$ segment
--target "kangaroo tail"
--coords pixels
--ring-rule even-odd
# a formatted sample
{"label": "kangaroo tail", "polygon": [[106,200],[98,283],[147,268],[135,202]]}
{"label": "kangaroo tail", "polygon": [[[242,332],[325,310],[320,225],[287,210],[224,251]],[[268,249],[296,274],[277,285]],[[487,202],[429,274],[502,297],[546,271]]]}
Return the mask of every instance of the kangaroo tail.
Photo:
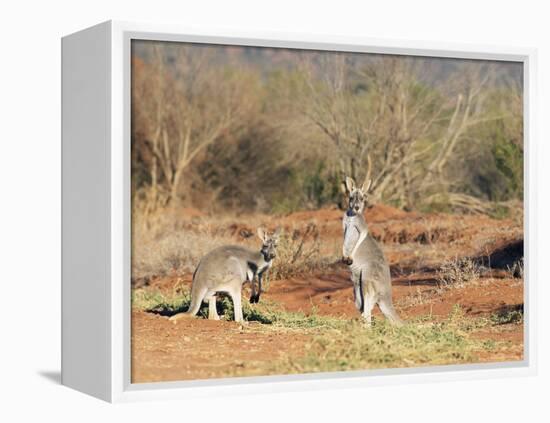
{"label": "kangaroo tail", "polygon": [[191,317],[196,315],[200,308],[203,300],[207,292],[207,288],[205,287],[198,288],[198,284],[196,280],[196,276],[197,270],[194,271],[193,277],[193,281],[191,291],[191,301],[189,307],[187,311],[176,314],[170,317],[170,320],[175,321],[181,318],[186,317]]}
{"label": "kangaroo tail", "polygon": [[379,305],[380,309],[385,316],[392,324],[397,325],[403,325],[404,321],[400,318],[393,306],[391,299],[384,299],[379,301]]}
{"label": "kangaroo tail", "polygon": [[188,309],[185,313],[186,314],[192,316],[196,315],[200,308],[204,295],[203,295],[199,298],[198,296],[192,295],[190,305]]}
{"label": "kangaroo tail", "polygon": [[196,315],[199,310],[207,291],[207,287],[201,286],[200,280],[196,280],[201,278],[197,278],[197,274],[198,266],[193,275],[193,279],[191,291],[191,301],[190,305],[188,309],[185,313],[192,316]]}

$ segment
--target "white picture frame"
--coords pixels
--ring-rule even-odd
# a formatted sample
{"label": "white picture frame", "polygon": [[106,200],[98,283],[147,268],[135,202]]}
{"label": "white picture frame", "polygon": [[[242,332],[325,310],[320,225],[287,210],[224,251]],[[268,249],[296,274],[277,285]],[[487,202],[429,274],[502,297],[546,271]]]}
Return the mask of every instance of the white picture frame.
{"label": "white picture frame", "polygon": [[[196,28],[109,21],[62,38],[62,370],[62,384],[110,402],[148,400],[242,393],[257,393],[410,383],[534,375],[537,370],[536,343],[536,257],[533,251],[536,244],[536,142],[532,131],[535,112],[536,51],[532,49],[412,41],[265,32],[241,33],[226,30],[206,31]],[[136,384],[130,383],[130,72],[130,41],[139,39],[272,47],[513,61],[524,64],[525,220],[525,291],[524,360],[516,362],[425,367],[421,368],[355,371],[301,375],[290,375]]]}

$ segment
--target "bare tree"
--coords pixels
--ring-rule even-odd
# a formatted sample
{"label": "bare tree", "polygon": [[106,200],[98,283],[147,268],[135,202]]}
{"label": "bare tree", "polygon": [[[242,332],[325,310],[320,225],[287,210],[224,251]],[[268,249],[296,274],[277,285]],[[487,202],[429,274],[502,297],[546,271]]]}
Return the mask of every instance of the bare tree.
{"label": "bare tree", "polygon": [[254,79],[243,69],[224,68],[214,65],[212,51],[185,45],[179,45],[174,49],[170,49],[165,45],[156,44],[153,48],[153,55],[151,63],[144,72],[145,76],[136,75],[134,90],[134,104],[135,116],[142,121],[143,137],[152,156],[150,163],[151,196],[154,201],[160,198],[165,202],[177,200],[183,174],[196,157],[210,145],[237,128],[252,103],[250,85]]}
{"label": "bare tree", "polygon": [[449,93],[450,102],[430,85],[420,83],[419,74],[424,64],[420,59],[384,56],[359,69],[348,64],[349,57],[341,54],[325,54],[321,57],[304,60],[302,67],[305,76],[303,100],[300,104],[301,111],[333,142],[341,173],[361,180],[366,169],[366,161],[369,154],[373,159],[373,196],[375,200],[397,201],[405,207],[415,200],[410,197],[428,191],[434,184],[445,185],[445,170],[466,130],[473,125],[483,121],[483,89],[492,73],[473,64],[466,64],[460,73],[463,77],[453,82],[454,92]]}
{"label": "bare tree", "polygon": [[[210,197],[221,206],[237,208],[244,202],[251,205],[246,193],[260,179],[257,174],[267,175],[263,183],[264,206],[252,206],[267,210],[293,190],[292,203],[299,207],[317,207],[337,197],[338,180],[347,175],[362,181],[371,160],[372,198],[406,208],[432,202],[451,202],[461,209],[481,210],[467,195],[482,196],[491,189],[482,179],[503,168],[499,191],[507,199],[511,189],[502,187],[515,184],[514,196],[521,188],[516,150],[508,148],[508,140],[521,150],[522,136],[522,89],[504,86],[502,74],[495,78],[494,63],[475,61],[440,61],[415,57],[317,52],[281,52],[280,61],[273,70],[261,58],[242,49],[227,50],[221,47],[149,42],[135,58],[133,73],[133,178],[141,196],[145,195],[152,209],[182,199],[196,203]],[[501,144],[500,157],[490,148],[496,136]],[[471,171],[474,162],[486,167],[482,173]],[[479,183],[478,188],[468,189],[465,180]]]}

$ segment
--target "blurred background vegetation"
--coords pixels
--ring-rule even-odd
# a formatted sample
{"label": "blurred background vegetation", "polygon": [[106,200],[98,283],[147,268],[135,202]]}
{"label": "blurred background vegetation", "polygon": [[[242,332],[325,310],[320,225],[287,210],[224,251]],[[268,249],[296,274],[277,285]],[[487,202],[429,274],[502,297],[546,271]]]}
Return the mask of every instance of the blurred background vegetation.
{"label": "blurred background vegetation", "polygon": [[508,208],[521,203],[523,195],[523,68],[518,63],[244,47],[141,41],[132,41],[132,188],[134,207],[150,211],[169,206],[190,206],[207,211],[282,213],[303,209],[314,209],[342,203],[341,182],[346,174],[362,182],[369,168],[373,180],[371,200],[407,210],[505,215]]}

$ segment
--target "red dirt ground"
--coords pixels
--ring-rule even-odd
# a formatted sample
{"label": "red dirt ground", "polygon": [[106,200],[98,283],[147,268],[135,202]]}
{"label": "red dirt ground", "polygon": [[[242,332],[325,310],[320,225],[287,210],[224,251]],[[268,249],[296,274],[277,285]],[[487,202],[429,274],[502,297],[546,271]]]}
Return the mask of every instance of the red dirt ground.
{"label": "red dirt ground", "polygon": [[[477,257],[487,255],[521,237],[521,227],[509,221],[496,220],[481,216],[419,215],[379,206],[368,211],[366,216],[372,232],[382,241],[388,260],[392,266],[393,296],[397,310],[404,319],[429,315],[435,320],[446,318],[458,303],[466,316],[474,317],[490,316],[507,308],[523,306],[523,280],[512,278],[505,270],[484,273],[477,281],[468,283],[464,286],[445,290],[437,289],[436,278],[436,265],[446,258],[457,256]],[[181,319],[176,326],[165,317],[135,310],[132,314],[132,379],[134,383],[142,382],[199,379],[255,374],[256,364],[270,362],[289,355],[296,357],[304,354],[311,339],[302,333],[256,331],[257,324],[241,325],[231,322],[200,319]],[[289,311],[315,312],[322,315],[350,318],[357,318],[348,270],[343,266],[334,264],[325,272],[272,282],[261,300],[277,302]],[[494,353],[480,352],[479,361],[509,361],[523,359],[523,324],[505,324],[478,331],[472,336],[482,340],[509,341],[509,346]],[[322,210],[314,212],[300,212],[279,219],[280,224],[296,227],[311,222],[319,226],[321,233],[337,242],[341,236],[341,212],[337,210]],[[171,292],[177,283],[191,284],[191,274],[171,276],[154,279],[147,289]],[[236,232],[236,239],[243,235]]]}
{"label": "red dirt ground", "polygon": [[256,362],[274,360],[286,354],[300,355],[307,338],[300,334],[265,333],[255,332],[252,324],[247,325],[246,330],[240,325],[234,322],[193,319],[180,320],[177,325],[158,315],[144,312],[132,312],[132,379],[134,383],[142,382],[169,381],[214,378],[224,376],[238,375],[246,369],[248,375],[253,375]]}
{"label": "red dirt ground", "polygon": [[[244,373],[254,375],[255,362],[276,360],[286,355],[299,356],[304,353],[304,347],[310,340],[306,335],[295,333],[264,333],[251,331],[254,325],[248,325],[244,331],[242,326],[233,322],[211,321],[204,319],[182,319],[176,325],[159,315],[134,310],[132,317],[132,375],[134,383],[145,382],[213,378]],[[409,298],[417,296],[419,292],[429,295],[433,289],[433,283],[412,280],[406,281],[401,278],[394,281],[394,301],[403,319],[432,314],[435,320],[448,316],[455,304],[459,304],[468,316],[488,316],[506,306],[513,306],[523,303],[522,284],[515,279],[485,279],[461,289],[451,289],[442,294],[436,294],[430,303],[407,305]],[[351,285],[344,270],[311,278],[294,278],[284,281],[274,282],[262,298],[283,304],[286,310],[310,313],[314,305],[318,314],[342,317],[357,318],[358,314],[353,303]],[[487,354],[480,357],[481,361],[498,361],[521,360],[523,356],[523,325],[510,324],[498,332],[477,332],[477,338],[512,341],[513,346],[497,353]],[[175,280],[166,278],[158,287],[172,290]],[[373,315],[381,316],[377,308]]]}

